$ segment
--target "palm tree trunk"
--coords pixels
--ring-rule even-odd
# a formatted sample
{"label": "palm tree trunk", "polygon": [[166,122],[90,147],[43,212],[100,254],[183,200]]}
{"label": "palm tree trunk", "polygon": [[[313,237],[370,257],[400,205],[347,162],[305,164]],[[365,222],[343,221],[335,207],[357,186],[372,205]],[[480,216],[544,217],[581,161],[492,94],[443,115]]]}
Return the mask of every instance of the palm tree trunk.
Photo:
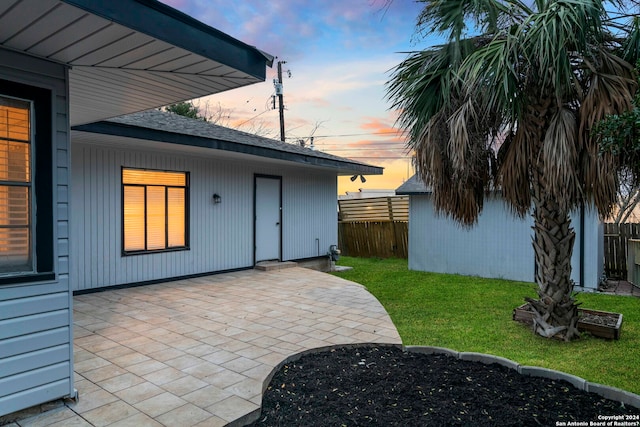
{"label": "palm tree trunk", "polygon": [[532,197],[534,208],[534,239],[533,243],[536,266],[536,278],[539,300],[527,299],[535,311],[534,326],[534,332],[545,337],[554,337],[563,339],[567,341],[579,337],[579,333],[576,327],[578,319],[578,310],[575,300],[572,295],[574,283],[571,279],[571,260],[575,236],[568,213],[563,211],[556,202],[542,192],[540,186],[534,185]]}
{"label": "palm tree trunk", "polygon": [[574,283],[571,279],[571,260],[575,235],[568,212],[552,194],[550,183],[544,172],[543,139],[556,107],[551,96],[537,98],[533,98],[526,112],[529,126],[527,130],[530,145],[531,198],[533,203],[534,233],[533,245],[535,257],[536,273],[536,283],[538,287],[538,300],[526,298],[535,312],[533,328],[535,333],[548,338],[555,337],[568,341],[580,336],[576,327],[578,319],[578,308],[572,295]]}

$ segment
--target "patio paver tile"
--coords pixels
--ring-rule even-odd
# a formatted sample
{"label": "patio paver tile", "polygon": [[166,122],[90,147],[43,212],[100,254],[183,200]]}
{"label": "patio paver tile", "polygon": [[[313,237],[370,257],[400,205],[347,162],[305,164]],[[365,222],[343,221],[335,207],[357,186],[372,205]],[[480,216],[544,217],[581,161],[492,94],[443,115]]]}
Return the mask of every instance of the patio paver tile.
{"label": "patio paver tile", "polygon": [[183,399],[193,404],[202,408],[205,408],[229,397],[232,396],[232,393],[221,388],[211,385],[207,385],[207,386],[191,392],[182,396]]}
{"label": "patio paver tile", "polygon": [[167,367],[150,373],[143,376],[144,379],[155,384],[160,386],[185,376],[188,375],[181,371],[171,367]]}
{"label": "patio paver tile", "polygon": [[81,361],[74,363],[74,369],[76,372],[83,373],[94,370],[98,368],[104,367],[113,365],[107,360],[100,357],[93,357],[91,358],[85,359]]}
{"label": "patio paver tile", "polygon": [[47,426],[48,427],[93,427],[92,425],[80,416],[76,415],[74,417],[54,423]]}
{"label": "patio paver tile", "polygon": [[206,344],[202,343],[194,347],[187,349],[183,350],[187,353],[194,356],[200,357],[208,355],[217,351],[219,350],[215,347],[208,344]]}
{"label": "patio paver tile", "polygon": [[200,364],[183,369],[183,373],[184,372],[196,378],[201,379],[215,374],[220,372],[224,370],[223,367],[214,363],[204,362]]}
{"label": "patio paver tile", "polygon": [[112,394],[102,389],[94,392],[84,394],[80,393],[78,402],[69,406],[75,412],[81,414],[107,404],[114,402],[118,400],[118,398]]}
{"label": "patio paver tile", "polygon": [[191,392],[199,389],[209,385],[208,383],[192,376],[186,376],[179,379],[170,382],[163,385],[162,388],[178,396],[182,396]]}
{"label": "patio paver tile", "polygon": [[247,377],[238,373],[229,370],[225,370],[203,379],[205,381],[212,385],[216,386],[223,389],[229,386],[237,383],[243,380]]}
{"label": "patio paver tile", "polygon": [[95,353],[96,355],[113,361],[113,359],[119,357],[134,353],[134,350],[122,345],[118,345],[118,346],[105,350]]}
{"label": "patio paver tile", "polygon": [[157,361],[164,362],[173,359],[186,354],[182,351],[174,348],[167,348],[151,353],[146,353],[149,357]]}
{"label": "patio paver tile", "polygon": [[134,404],[150,398],[156,396],[165,392],[165,390],[154,384],[146,381],[133,386],[119,391],[114,393],[118,397],[124,401],[130,404]]}
{"label": "patio paver tile", "polygon": [[127,371],[120,367],[112,364],[88,371],[82,373],[85,378],[95,383],[97,383],[126,373]]}
{"label": "patio paver tile", "polygon": [[143,379],[131,373],[127,372],[127,373],[114,377],[104,381],[99,382],[98,385],[109,392],[114,393],[118,391],[126,389],[145,381]]}
{"label": "patio paver tile", "polygon": [[248,401],[237,396],[232,396],[224,400],[216,403],[207,408],[208,411],[229,422],[233,421],[242,416],[250,412],[259,408],[259,405]]}
{"label": "patio paver tile", "polygon": [[133,365],[127,366],[127,370],[137,375],[141,376],[163,369],[168,367],[167,365],[161,362],[154,360],[149,360]]}
{"label": "patio paver tile", "polygon": [[128,367],[132,365],[139,364],[139,363],[151,360],[151,358],[149,357],[134,351],[131,352],[131,353],[114,358],[110,360],[115,364],[122,367]]}
{"label": "patio paver tile", "polygon": [[83,418],[93,425],[99,427],[107,426],[114,423],[130,417],[140,412],[139,411],[125,402],[119,400],[97,408],[87,412],[82,415]]}
{"label": "patio paver tile", "polygon": [[119,421],[115,423],[109,425],[108,427],[164,427],[163,425],[145,414],[139,412],[132,416]]}
{"label": "patio paver tile", "polygon": [[228,422],[216,416],[213,416],[199,423],[192,427],[222,427],[227,426]]}
{"label": "patio paver tile", "polygon": [[237,383],[225,388],[224,390],[230,392],[234,395],[241,397],[246,400],[248,400],[256,396],[261,394],[262,390],[262,381],[259,381],[252,378],[247,378]]}
{"label": "patio paver tile", "polygon": [[221,364],[227,362],[236,358],[241,357],[237,354],[229,351],[221,350],[201,358],[215,364]]}
{"label": "patio paver tile", "polygon": [[188,403],[187,404],[166,413],[156,418],[161,424],[168,426],[191,426],[210,418],[212,414],[192,404]]}
{"label": "patio paver tile", "polygon": [[150,417],[155,418],[187,403],[186,401],[168,392],[166,392],[134,404],[133,406]]}
{"label": "patio paver tile", "polygon": [[261,363],[252,359],[244,357],[237,357],[237,358],[227,362],[220,364],[221,366],[225,368],[241,374],[245,371],[255,367]]}
{"label": "patio paver tile", "polygon": [[258,357],[256,360],[266,365],[274,367],[278,365],[280,363],[286,358],[283,354],[276,352],[271,352],[271,353]]}
{"label": "patio paver tile", "polygon": [[164,361],[165,364],[180,370],[183,370],[187,368],[201,364],[203,360],[200,358],[192,355],[186,354],[177,357],[169,360]]}

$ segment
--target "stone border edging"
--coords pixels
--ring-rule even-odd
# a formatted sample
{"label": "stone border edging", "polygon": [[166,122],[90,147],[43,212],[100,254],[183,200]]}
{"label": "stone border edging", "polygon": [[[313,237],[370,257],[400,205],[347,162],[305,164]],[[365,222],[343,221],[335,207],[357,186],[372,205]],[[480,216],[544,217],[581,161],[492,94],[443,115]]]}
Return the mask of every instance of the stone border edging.
{"label": "stone border edging", "polygon": [[444,354],[462,360],[474,361],[489,364],[495,363],[517,371],[521,375],[525,375],[550,379],[567,381],[579,390],[594,393],[604,398],[620,402],[626,405],[632,406],[640,409],[640,395],[635,394],[621,389],[596,383],[589,382],[581,377],[555,370],[540,367],[528,366],[524,366],[512,360],[497,356],[482,353],[464,352],[457,352],[448,348],[419,346],[403,346],[403,351],[427,354]]}
{"label": "stone border edging", "polygon": [[[635,394],[621,389],[596,383],[592,383],[580,377],[559,371],[540,367],[524,366],[509,359],[488,354],[472,352],[459,352],[448,348],[429,346],[408,346],[391,343],[354,343],[350,344],[340,344],[309,349],[300,352],[287,357],[274,368],[265,379],[262,386],[262,396],[275,375],[284,365],[298,360],[305,355],[328,351],[334,348],[373,347],[395,347],[407,352],[431,355],[440,354],[461,360],[477,362],[489,365],[495,363],[516,371],[521,375],[546,378],[553,380],[562,380],[570,383],[579,390],[594,393],[604,398],[616,401],[640,409],[640,395]],[[260,419],[261,407],[226,425],[228,427],[240,427]]]}

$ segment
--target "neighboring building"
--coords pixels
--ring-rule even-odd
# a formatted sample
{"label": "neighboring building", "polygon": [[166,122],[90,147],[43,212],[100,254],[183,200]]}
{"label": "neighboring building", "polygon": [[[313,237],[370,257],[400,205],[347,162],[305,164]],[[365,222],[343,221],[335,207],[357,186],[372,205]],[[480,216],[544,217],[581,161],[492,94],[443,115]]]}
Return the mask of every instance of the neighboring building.
{"label": "neighboring building", "polygon": [[[327,255],[330,245],[337,244],[337,175],[382,174],[382,169],[295,145],[261,137],[168,113],[153,110],[72,128],[71,177],[73,211],[71,215],[70,242],[76,250],[70,266],[70,279],[74,292],[109,286],[136,283],[251,267],[262,260],[309,260]],[[152,228],[161,233],[144,232]]]}
{"label": "neighboring building", "polygon": [[369,198],[384,197],[395,196],[395,190],[391,189],[359,189],[359,191],[347,191],[345,195],[341,195],[338,197],[340,200],[355,199],[362,199]]}
{"label": "neighboring building", "polygon": [[[483,210],[476,225],[467,229],[450,218],[435,213],[431,192],[415,175],[414,176],[395,191],[400,195],[409,195],[409,268],[415,270],[534,282],[535,262],[532,240],[533,219],[528,217],[522,219],[513,215],[498,191],[485,200]],[[603,227],[594,208],[572,213],[572,224],[576,234],[572,259],[572,278],[577,285],[591,290],[596,290],[603,275]]]}
{"label": "neighboring building", "polygon": [[[0,6],[0,415],[63,397],[76,397],[73,375],[72,283],[80,283],[73,275],[80,256],[100,257],[102,266],[110,269],[112,253],[84,253],[90,248],[74,246],[71,233],[82,206],[73,206],[70,185],[72,181],[70,127],[84,124],[264,81],[266,68],[272,61],[271,57],[155,0],[3,0]],[[157,154],[145,167],[188,170],[187,164],[160,161]],[[160,186],[179,189],[170,193],[170,197],[179,198],[181,185],[165,179]],[[122,166],[142,166],[143,159],[125,161],[126,149],[121,149]],[[113,183],[117,188],[114,194],[102,194],[114,201],[122,196],[118,184]],[[103,170],[96,169],[95,180],[107,177]],[[121,230],[111,228],[100,232],[119,235]],[[89,167],[99,160],[94,158],[85,164]],[[182,243],[172,239],[170,245]],[[87,177],[86,171],[76,171]]]}

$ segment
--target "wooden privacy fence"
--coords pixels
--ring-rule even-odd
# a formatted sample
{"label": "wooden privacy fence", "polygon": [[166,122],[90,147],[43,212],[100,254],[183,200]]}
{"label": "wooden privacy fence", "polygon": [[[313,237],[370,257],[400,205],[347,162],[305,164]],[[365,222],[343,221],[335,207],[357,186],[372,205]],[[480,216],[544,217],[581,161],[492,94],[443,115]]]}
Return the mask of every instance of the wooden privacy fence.
{"label": "wooden privacy fence", "polygon": [[631,238],[635,239],[640,238],[640,223],[625,223],[621,224],[609,223],[604,223],[604,266],[605,274],[608,278],[627,279],[627,241]]}
{"label": "wooden privacy fence", "polygon": [[377,257],[386,258],[391,257],[408,258],[408,221],[409,201],[408,196],[385,197],[358,199],[347,199],[339,200],[338,244],[344,255],[360,257]]}

